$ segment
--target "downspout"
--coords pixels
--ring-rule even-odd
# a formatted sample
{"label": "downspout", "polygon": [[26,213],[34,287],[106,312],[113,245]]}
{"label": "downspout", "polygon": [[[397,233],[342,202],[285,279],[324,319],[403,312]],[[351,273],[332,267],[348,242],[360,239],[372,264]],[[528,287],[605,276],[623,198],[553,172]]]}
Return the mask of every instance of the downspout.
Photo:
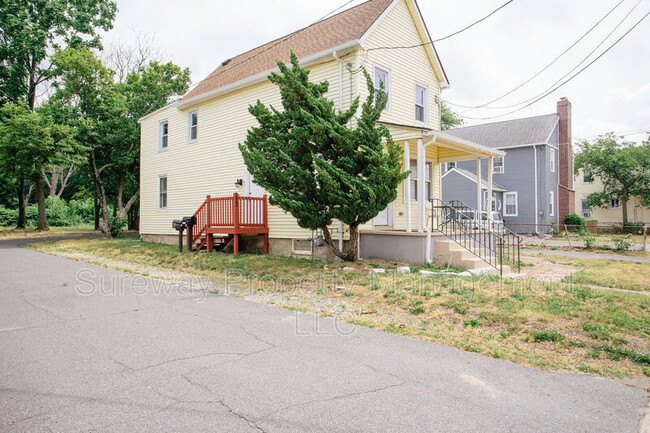
{"label": "downspout", "polygon": [[425,248],[426,248],[425,255],[426,263],[432,263],[431,250],[431,243],[432,239],[431,234],[431,229],[425,225],[424,230],[426,235]]}
{"label": "downspout", "polygon": [[535,200],[535,234],[538,234],[538,216],[539,218],[538,211],[538,178],[537,155],[537,146],[535,145],[533,146],[534,154],[534,186],[535,190],[534,194]]}
{"label": "downspout", "polygon": [[[332,54],[334,58],[339,64],[339,109],[342,113],[343,109],[343,63],[335,51],[333,51]],[[339,221],[339,250],[342,251],[344,242],[343,237],[343,225],[341,221]]]}

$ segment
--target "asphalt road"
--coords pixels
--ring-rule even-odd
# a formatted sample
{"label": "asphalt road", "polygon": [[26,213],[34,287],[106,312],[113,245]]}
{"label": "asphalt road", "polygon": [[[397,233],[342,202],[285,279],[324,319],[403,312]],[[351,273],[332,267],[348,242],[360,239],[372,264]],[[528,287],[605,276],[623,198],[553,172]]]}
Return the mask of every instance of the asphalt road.
{"label": "asphalt road", "polygon": [[212,431],[235,432],[343,431],[602,432],[637,432],[648,401],[643,385],[605,378],[542,371],[438,345],[238,299],[163,285],[159,282],[15,247],[17,242],[0,242],[0,431]]}

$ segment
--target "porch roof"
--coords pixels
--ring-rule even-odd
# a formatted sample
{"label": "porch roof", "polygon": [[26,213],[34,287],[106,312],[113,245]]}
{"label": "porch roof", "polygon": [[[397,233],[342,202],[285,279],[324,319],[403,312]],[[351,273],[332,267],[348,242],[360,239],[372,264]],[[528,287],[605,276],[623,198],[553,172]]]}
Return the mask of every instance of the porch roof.
{"label": "porch roof", "polygon": [[495,149],[454,136],[445,132],[437,131],[428,131],[423,134],[425,138],[430,140],[426,143],[434,144],[440,148],[439,153],[439,162],[449,162],[465,160],[481,159],[485,158],[503,156],[505,152]]}

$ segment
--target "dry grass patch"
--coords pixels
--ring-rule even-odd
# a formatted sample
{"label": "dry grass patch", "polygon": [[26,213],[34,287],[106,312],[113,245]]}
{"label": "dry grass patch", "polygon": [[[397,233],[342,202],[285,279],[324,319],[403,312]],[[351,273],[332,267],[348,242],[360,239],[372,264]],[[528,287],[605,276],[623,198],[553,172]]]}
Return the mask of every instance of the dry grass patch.
{"label": "dry grass patch", "polygon": [[[31,247],[45,252],[74,257],[104,265],[143,274],[158,270],[166,272],[182,272],[211,278],[221,292],[302,312],[308,312],[394,333],[401,334],[495,357],[547,369],[625,377],[648,378],[643,372],[650,367],[650,297],[640,294],[598,291],[561,283],[552,283],[536,280],[502,280],[496,277],[478,277],[464,278],[441,275],[425,276],[415,273],[404,275],[391,272],[399,263],[370,260],[354,264],[352,272],[343,272],[344,263],[329,263],[284,257],[245,255],[236,257],[220,253],[178,254],[173,246],[143,243],[135,240],[107,240],[95,239],[43,243]],[[387,274],[370,274],[373,267],[385,267]]]}

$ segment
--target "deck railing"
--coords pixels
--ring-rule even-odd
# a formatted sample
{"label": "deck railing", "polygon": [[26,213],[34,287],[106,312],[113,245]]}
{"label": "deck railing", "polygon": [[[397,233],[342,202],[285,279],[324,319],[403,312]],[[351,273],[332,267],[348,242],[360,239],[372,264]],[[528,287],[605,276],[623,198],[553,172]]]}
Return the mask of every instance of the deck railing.
{"label": "deck railing", "polygon": [[267,211],[267,196],[259,197],[245,197],[235,193],[230,197],[212,197],[208,195],[203,203],[194,215],[196,222],[192,234],[192,244],[198,241],[210,228],[236,229],[257,228],[264,228],[268,227]]}
{"label": "deck railing", "polygon": [[457,200],[446,203],[439,199],[431,199],[432,230],[440,232],[496,269],[503,273],[504,261],[514,265],[520,273],[520,246],[521,240],[520,236],[505,228],[503,223],[491,221],[484,212],[479,212]]}

